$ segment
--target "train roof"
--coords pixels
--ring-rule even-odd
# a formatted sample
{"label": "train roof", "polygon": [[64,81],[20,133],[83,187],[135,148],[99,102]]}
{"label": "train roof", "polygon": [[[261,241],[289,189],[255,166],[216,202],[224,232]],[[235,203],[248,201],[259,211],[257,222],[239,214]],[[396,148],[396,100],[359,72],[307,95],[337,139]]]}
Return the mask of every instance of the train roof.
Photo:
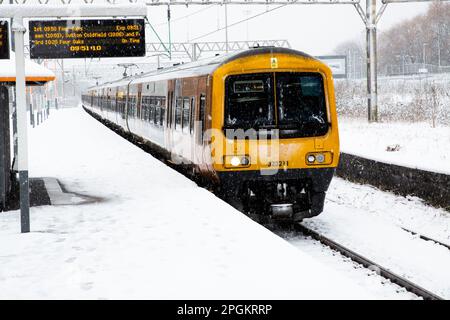
{"label": "train roof", "polygon": [[[34,62],[28,59],[25,59],[25,73],[26,81],[27,85],[42,85],[46,83],[55,79],[55,74],[50,70],[45,67]],[[10,59],[0,60],[0,82],[9,84],[14,86],[16,79],[15,57],[14,53],[11,53]]]}
{"label": "train roof", "polygon": [[199,76],[213,73],[216,69],[222,65],[233,61],[242,58],[255,55],[268,54],[273,54],[277,53],[294,55],[316,60],[315,58],[303,52],[288,48],[274,47],[258,47],[232,52],[224,55],[220,55],[203,59],[193,62],[182,64],[178,64],[171,67],[160,69],[146,73],[121,79],[117,81],[110,82],[91,88],[92,89],[96,88],[99,89],[112,86],[119,86],[126,85],[130,83],[140,83],[161,80]]}

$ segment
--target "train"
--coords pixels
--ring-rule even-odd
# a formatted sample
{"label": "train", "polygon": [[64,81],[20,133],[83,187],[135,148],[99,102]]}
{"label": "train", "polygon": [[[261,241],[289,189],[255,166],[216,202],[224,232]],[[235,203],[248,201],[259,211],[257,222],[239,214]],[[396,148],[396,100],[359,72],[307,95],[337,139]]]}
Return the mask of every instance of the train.
{"label": "train", "polygon": [[222,55],[218,55],[193,62],[168,67],[91,87],[82,93],[82,105],[89,113],[138,139],[156,151],[164,160],[188,173],[192,177],[224,198],[239,202],[245,212],[270,218],[297,222],[323,212],[325,196],[339,161],[339,138],[333,78],[330,68],[319,60],[303,52],[287,48],[273,47],[256,47]]}

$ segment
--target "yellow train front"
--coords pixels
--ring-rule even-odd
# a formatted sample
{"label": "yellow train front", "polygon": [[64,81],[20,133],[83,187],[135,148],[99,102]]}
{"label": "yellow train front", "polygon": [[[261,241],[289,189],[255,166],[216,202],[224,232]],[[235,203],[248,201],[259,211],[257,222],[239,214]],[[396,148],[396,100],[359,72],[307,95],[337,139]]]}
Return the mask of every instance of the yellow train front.
{"label": "yellow train front", "polygon": [[285,48],[261,47],[193,63],[179,66],[93,88],[82,98],[84,106],[101,117],[117,125],[152,146],[164,157],[215,188],[224,198],[241,202],[246,212],[268,215],[277,218],[299,220],[319,214],[323,209],[325,195],[339,160],[339,142],[332,73],[325,64],[301,52]]}

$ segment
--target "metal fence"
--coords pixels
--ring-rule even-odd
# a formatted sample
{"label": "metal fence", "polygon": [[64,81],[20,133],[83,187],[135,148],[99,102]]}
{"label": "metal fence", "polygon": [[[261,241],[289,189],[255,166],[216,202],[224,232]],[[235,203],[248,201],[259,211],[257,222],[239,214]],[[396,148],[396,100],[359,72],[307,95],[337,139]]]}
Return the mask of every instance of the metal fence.
{"label": "metal fence", "polygon": [[444,73],[450,73],[450,66],[440,66],[431,64],[415,63],[407,63],[409,64],[391,65],[387,65],[385,71],[385,75],[391,76],[406,75],[426,74],[429,73],[435,74]]}

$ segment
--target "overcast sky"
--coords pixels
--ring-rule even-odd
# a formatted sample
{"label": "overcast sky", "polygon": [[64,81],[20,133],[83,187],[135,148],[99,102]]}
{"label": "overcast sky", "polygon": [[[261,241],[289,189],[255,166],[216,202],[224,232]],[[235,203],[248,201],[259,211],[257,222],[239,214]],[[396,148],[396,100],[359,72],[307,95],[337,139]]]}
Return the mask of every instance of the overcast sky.
{"label": "overcast sky", "polygon": [[[316,56],[331,54],[336,46],[343,41],[355,39],[364,34],[364,25],[353,5],[289,5],[267,13],[248,21],[229,28],[229,40],[288,40],[292,48],[297,49]],[[201,6],[172,6],[172,42],[180,42],[225,41],[225,31],[223,30],[201,38],[195,38],[224,27],[225,23],[224,7],[217,5],[203,5]],[[390,4],[380,21],[379,30],[385,30],[394,24],[406,19],[410,19],[426,11],[428,4],[422,3],[409,3],[407,4]],[[275,8],[275,5],[268,6],[262,5],[247,5],[243,6],[228,5],[228,25],[271,9]],[[151,22],[164,42],[168,42],[167,11],[167,6],[148,7],[148,17]],[[156,56],[147,58],[127,58],[101,59],[100,64],[114,65],[121,62],[147,63],[156,63]],[[84,59],[68,59],[65,66],[84,65]],[[146,42],[158,42],[157,38],[151,31],[146,33]],[[361,0],[361,4],[365,9],[365,0]],[[94,63],[88,62],[88,66],[97,64],[98,60]],[[73,0],[72,3],[81,2],[81,0]],[[381,0],[378,0],[378,9],[381,5]],[[183,58],[183,61],[188,62],[188,58]]]}
{"label": "overcast sky", "polygon": [[[320,55],[329,54],[340,42],[358,37],[364,30],[363,23],[353,5],[289,5],[229,28],[229,40],[241,40],[274,39],[287,39],[293,48],[307,52],[314,55]],[[224,12],[224,6],[194,6],[187,8],[179,6],[172,6],[172,37],[173,41],[181,42],[188,41],[225,25]],[[428,4],[420,3],[410,3],[406,4],[389,4],[379,24],[379,29],[383,30],[402,20],[411,18],[418,14],[425,12]],[[262,12],[276,6],[244,6],[228,5],[228,24],[238,21]],[[167,40],[166,8],[150,7],[149,12],[150,20],[162,37]],[[193,41],[225,41],[225,31],[220,31],[209,36]],[[146,34],[150,41],[157,41],[156,37],[151,34]],[[179,18],[190,14],[194,14],[189,17],[181,19]],[[364,0],[362,6],[365,7]]]}

